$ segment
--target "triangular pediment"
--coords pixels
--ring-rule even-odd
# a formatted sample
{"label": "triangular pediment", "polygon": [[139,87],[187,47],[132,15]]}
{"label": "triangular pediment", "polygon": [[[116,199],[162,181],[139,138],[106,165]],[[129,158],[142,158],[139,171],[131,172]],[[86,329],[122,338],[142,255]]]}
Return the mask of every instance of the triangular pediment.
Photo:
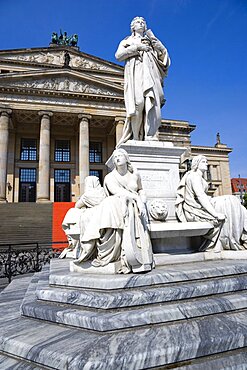
{"label": "triangular pediment", "polygon": [[103,78],[95,77],[85,72],[81,72],[68,69],[60,69],[58,70],[34,71],[17,73],[13,73],[5,75],[0,75],[0,86],[4,88],[29,89],[41,91],[40,90],[54,93],[59,92],[69,93],[88,94],[110,96],[123,96],[123,88],[119,85],[108,81]]}
{"label": "triangular pediment", "polygon": [[24,62],[31,65],[51,65],[64,66],[64,54],[66,50],[69,53],[70,57],[70,66],[73,68],[85,69],[97,71],[113,72],[118,73],[122,73],[123,68],[116,64],[88,54],[72,49],[74,48],[58,47],[40,48],[28,49],[10,50],[0,51],[0,60],[13,61],[22,63]]}

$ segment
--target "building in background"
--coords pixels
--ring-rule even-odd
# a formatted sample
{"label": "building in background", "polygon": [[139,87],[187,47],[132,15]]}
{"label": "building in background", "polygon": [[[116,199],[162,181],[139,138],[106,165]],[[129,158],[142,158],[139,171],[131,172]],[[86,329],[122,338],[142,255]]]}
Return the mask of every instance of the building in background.
{"label": "building in background", "polygon": [[245,202],[244,201],[244,195],[247,194],[247,178],[240,178],[240,176],[237,178],[232,178],[231,181],[232,190],[232,194],[236,196],[240,199],[241,203]]}
{"label": "building in background", "polygon": [[[73,46],[51,44],[51,47],[0,51],[0,202],[57,202],[76,201],[83,190],[85,176],[89,174],[96,175],[102,180],[107,173],[107,169],[104,164],[111,154],[121,135],[125,117],[123,90],[123,67],[119,65],[79,51],[79,47]],[[228,155],[232,151],[217,138],[217,144],[213,147],[195,146],[191,144],[191,132],[197,127],[186,121],[169,120],[163,119],[159,132],[159,140],[172,142],[176,146],[185,146],[187,150],[181,161],[181,174],[189,169],[191,157],[202,153],[208,158],[209,168],[208,177],[211,195],[231,194],[231,187]]]}

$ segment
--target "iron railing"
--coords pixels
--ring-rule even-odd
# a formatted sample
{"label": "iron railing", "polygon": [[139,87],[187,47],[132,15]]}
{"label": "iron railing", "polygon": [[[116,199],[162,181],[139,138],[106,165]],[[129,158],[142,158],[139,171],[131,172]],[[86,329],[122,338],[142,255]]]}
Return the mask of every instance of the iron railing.
{"label": "iron railing", "polygon": [[52,242],[42,243],[38,242],[30,243],[6,244],[0,244],[0,278],[7,278],[9,283],[10,283],[13,277],[19,275],[36,272],[41,270],[43,265],[50,262],[51,258],[57,258],[60,254],[62,250],[63,245],[68,245],[68,242],[61,241],[63,242]]}

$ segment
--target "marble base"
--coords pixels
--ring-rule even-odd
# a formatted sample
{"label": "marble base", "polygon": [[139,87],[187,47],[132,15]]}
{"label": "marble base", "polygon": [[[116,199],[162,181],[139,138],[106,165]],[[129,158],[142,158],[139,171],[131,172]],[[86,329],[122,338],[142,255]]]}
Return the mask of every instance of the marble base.
{"label": "marble base", "polygon": [[72,272],[76,272],[86,274],[110,274],[110,275],[114,274],[114,275],[118,273],[118,272],[121,267],[121,262],[115,262],[111,263],[107,264],[109,265],[96,267],[92,265],[90,261],[87,261],[83,263],[79,263],[72,261],[70,263],[70,271]]}
{"label": "marble base", "polygon": [[[24,359],[35,367],[72,370],[87,369],[116,370],[114,369],[135,370],[156,367],[164,368],[169,367],[182,369],[221,369],[231,365],[233,369],[241,369],[245,359],[245,348],[247,344],[247,327],[246,290],[247,263],[243,261],[215,261],[165,266],[142,275],[116,276],[117,284],[111,276],[70,273],[68,261],[57,260],[49,267],[44,268],[41,273],[13,281],[0,295],[0,352],[15,357],[15,361],[20,360],[20,366]],[[75,295],[75,291],[85,295],[82,302],[97,301],[97,295],[105,292],[110,300],[110,306],[115,302],[117,308],[99,309],[77,305],[82,296]],[[37,294],[42,291],[64,291],[64,300],[70,297],[67,302],[58,302],[41,299]],[[121,307],[121,299],[112,296],[115,290],[114,285],[122,285],[118,292],[125,295],[125,302],[132,300],[133,308]],[[94,286],[88,289],[81,287],[74,289],[69,287],[77,276],[80,284]],[[150,303],[162,293],[162,288],[166,291],[167,299],[162,303]],[[61,276],[56,282],[63,282],[62,286],[47,284],[55,277]],[[9,364],[10,359],[0,357],[0,364]],[[89,329],[91,325],[98,326],[98,331]],[[20,305],[22,311],[30,317],[20,316]],[[128,330],[123,329],[122,325],[128,322]],[[142,305],[144,298],[151,304]],[[140,326],[132,325],[139,320]],[[105,283],[100,281],[107,279],[108,288]]]}
{"label": "marble base", "polygon": [[150,233],[152,244],[154,254],[156,255],[160,253],[164,254],[175,255],[197,252],[199,248],[203,242],[203,236],[212,228],[212,224],[205,222],[191,222],[187,223],[175,222],[152,222],[149,226]]}
{"label": "marble base", "polygon": [[[237,293],[247,287],[247,275],[228,278],[215,279],[211,281],[179,284],[173,284],[162,287],[138,289],[119,290],[108,292],[85,290],[66,289],[49,287],[48,283],[48,274],[44,275],[39,283],[35,275],[30,284],[21,306],[21,313],[26,316],[96,331],[104,332],[187,319],[212,314],[227,312],[242,309],[247,309],[247,292]],[[213,298],[212,294],[217,294],[217,298]]]}
{"label": "marble base", "polygon": [[181,263],[158,266],[153,270],[144,274],[129,274],[125,275],[119,274],[115,275],[114,278],[110,275],[105,275],[70,273],[68,260],[52,260],[50,265],[49,284],[53,286],[58,286],[66,288],[76,288],[104,290],[123,289],[135,288],[160,285],[179,282],[183,282],[191,280],[199,281],[205,279],[238,274],[243,274],[247,273],[247,262],[237,260],[237,261],[197,261],[194,263]]}
{"label": "marble base", "polygon": [[184,254],[183,252],[179,254],[173,253],[162,253],[154,254],[154,260],[156,267],[161,266],[168,266],[172,264],[194,263],[198,262],[209,261],[232,260],[239,261],[237,260],[242,260],[247,262],[247,251],[227,251],[215,252],[211,251],[209,252],[200,252],[188,253]]}

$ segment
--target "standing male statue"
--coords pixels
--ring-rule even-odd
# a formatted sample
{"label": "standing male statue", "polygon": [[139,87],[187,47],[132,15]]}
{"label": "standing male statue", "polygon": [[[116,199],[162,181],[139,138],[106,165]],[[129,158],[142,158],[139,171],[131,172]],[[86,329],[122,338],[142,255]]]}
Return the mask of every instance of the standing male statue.
{"label": "standing male statue", "polygon": [[151,30],[147,30],[147,26],[143,17],[135,17],[131,23],[131,36],[127,37],[121,41],[117,50],[115,56],[118,61],[125,61],[124,84],[125,82],[124,93],[126,112],[126,119],[122,137],[119,142],[118,146],[130,139],[137,140],[151,140],[156,138],[156,133],[161,122],[161,108],[165,102],[163,90],[163,79],[167,74],[170,65],[170,61],[167,50],[161,42],[156,38]]}

